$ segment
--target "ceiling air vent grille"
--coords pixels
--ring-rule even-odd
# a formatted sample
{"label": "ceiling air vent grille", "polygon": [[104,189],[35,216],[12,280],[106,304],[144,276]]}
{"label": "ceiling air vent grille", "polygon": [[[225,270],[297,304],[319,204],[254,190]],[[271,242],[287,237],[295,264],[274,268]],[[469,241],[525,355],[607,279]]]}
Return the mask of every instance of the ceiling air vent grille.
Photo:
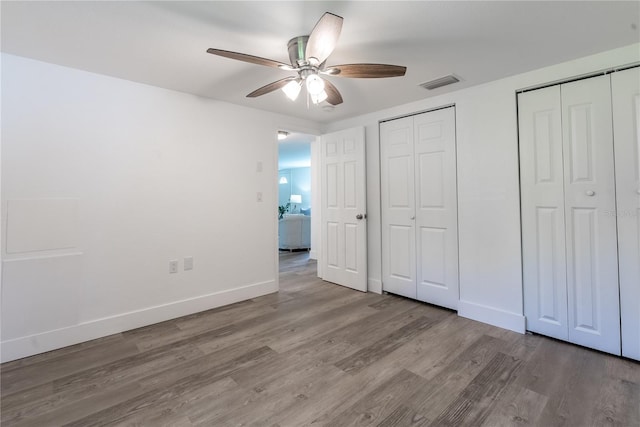
{"label": "ceiling air vent grille", "polygon": [[453,75],[449,75],[439,78],[418,85],[428,90],[432,90],[440,87],[459,82],[459,78]]}

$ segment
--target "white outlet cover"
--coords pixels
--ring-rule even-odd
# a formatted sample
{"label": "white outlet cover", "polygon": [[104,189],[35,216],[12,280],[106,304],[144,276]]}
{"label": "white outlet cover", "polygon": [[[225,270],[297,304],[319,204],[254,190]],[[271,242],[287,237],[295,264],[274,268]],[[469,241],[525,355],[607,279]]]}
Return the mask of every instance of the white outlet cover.
{"label": "white outlet cover", "polygon": [[176,260],[171,260],[169,263],[169,273],[173,274],[174,273],[178,273],[178,261]]}
{"label": "white outlet cover", "polygon": [[194,266],[194,261],[193,257],[185,257],[184,260],[184,270],[193,270]]}

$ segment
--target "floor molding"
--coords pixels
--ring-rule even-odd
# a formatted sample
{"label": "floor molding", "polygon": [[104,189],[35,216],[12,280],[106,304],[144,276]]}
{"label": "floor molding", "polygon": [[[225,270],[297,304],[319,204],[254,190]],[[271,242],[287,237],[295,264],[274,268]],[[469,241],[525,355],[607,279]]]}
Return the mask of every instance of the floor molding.
{"label": "floor molding", "polygon": [[272,293],[279,291],[275,280],[267,281],[178,301],[81,323],[80,324],[1,342],[0,359],[2,363],[72,345],[117,333],[207,310]]}
{"label": "floor molding", "polygon": [[525,333],[525,317],[519,314],[505,311],[491,307],[462,300],[458,301],[458,315],[467,318],[520,333]]}

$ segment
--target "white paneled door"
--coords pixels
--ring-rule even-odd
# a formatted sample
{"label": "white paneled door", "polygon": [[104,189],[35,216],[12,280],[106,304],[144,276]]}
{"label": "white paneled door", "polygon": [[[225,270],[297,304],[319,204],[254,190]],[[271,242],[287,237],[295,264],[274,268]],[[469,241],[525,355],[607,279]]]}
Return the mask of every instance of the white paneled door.
{"label": "white paneled door", "polygon": [[620,354],[620,324],[616,216],[611,214],[616,210],[615,193],[613,138],[611,107],[610,76],[601,76],[561,85],[562,105],[565,194],[566,251],[568,263],[572,268],[567,269],[569,330],[569,341],[611,353]]}
{"label": "white paneled door", "polygon": [[457,193],[455,126],[455,109],[451,107],[414,116],[415,203],[417,278],[417,299],[456,310],[459,298],[458,273]]}
{"label": "white paneled door", "polygon": [[543,89],[518,94],[520,140],[522,207],[523,262],[523,274],[525,309],[528,330],[537,332],[559,339],[568,340],[564,204],[564,178],[563,167],[560,86],[554,86]]}
{"label": "white paneled door", "polygon": [[455,114],[454,106],[409,117],[387,121],[380,124],[381,158],[381,192],[382,210],[383,290],[449,308],[457,309],[459,297],[458,274],[457,196],[456,171]]}
{"label": "white paneled door", "polygon": [[640,68],[635,68],[614,73],[611,77],[615,146],[617,210],[618,234],[621,317],[622,355],[640,361]]}
{"label": "white paneled door", "polygon": [[616,216],[616,186],[614,176],[614,156],[610,76],[605,75],[547,88],[519,95],[524,292],[527,329],[614,354],[620,354],[620,316]]}
{"label": "white paneled door", "polygon": [[385,291],[411,298],[417,298],[416,273],[414,179],[414,133],[413,116],[380,123],[381,157],[381,199],[383,204],[382,247],[382,254],[383,287]]}
{"label": "white paneled door", "polygon": [[367,257],[366,200],[365,149],[364,128],[360,127],[321,136],[321,200],[322,208],[321,221],[322,279],[365,292],[367,291]]}

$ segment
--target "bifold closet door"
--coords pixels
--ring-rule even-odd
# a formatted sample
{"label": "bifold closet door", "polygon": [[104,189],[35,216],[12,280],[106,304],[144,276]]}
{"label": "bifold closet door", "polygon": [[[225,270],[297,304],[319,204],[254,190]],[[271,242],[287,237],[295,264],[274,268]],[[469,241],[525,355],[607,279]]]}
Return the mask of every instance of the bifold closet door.
{"label": "bifold closet door", "polygon": [[520,141],[520,158],[522,203],[523,273],[525,312],[528,330],[568,341],[565,240],[564,183],[562,141],[561,100],[560,85],[518,94]]}
{"label": "bifold closet door", "polygon": [[561,85],[565,195],[565,207],[569,341],[610,353],[620,354],[620,324],[616,216],[611,214],[616,209],[610,75],[604,75]]}
{"label": "bifold closet door", "polygon": [[640,67],[611,74],[612,86],[615,158],[616,164],[616,185],[619,261],[622,351],[623,356],[640,360]]}
{"label": "bifold closet door", "polygon": [[455,109],[450,107],[414,116],[415,206],[417,278],[417,299],[448,308],[457,309],[459,297],[458,262],[457,205],[455,123]]}
{"label": "bifold closet door", "polygon": [[605,75],[520,94],[519,103],[524,291],[527,329],[610,353],[620,354],[620,319],[616,219],[612,212],[616,210],[610,77]]}
{"label": "bifold closet door", "polygon": [[381,153],[381,189],[382,211],[382,255],[383,289],[388,292],[416,299],[416,266],[414,174],[414,135],[413,116],[380,123]]}
{"label": "bifold closet door", "polygon": [[457,195],[456,174],[455,109],[451,107],[380,123],[382,230],[382,272],[383,290],[456,310],[459,298],[458,273]]}

